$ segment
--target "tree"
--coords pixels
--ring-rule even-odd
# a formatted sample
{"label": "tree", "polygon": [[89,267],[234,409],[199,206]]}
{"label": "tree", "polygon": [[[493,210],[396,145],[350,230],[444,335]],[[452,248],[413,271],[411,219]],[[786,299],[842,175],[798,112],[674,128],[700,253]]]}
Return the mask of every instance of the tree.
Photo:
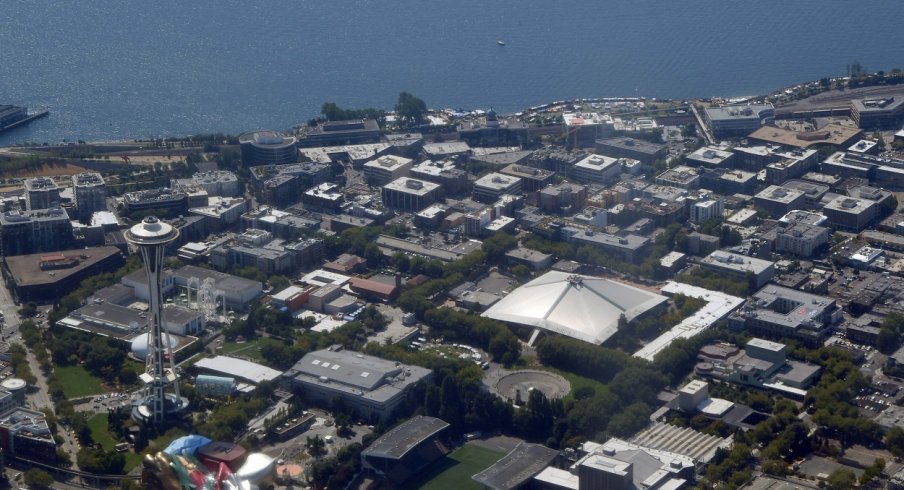
{"label": "tree", "polygon": [[32,468],[24,473],[24,482],[29,488],[46,489],[50,488],[54,481],[53,477],[49,473],[37,468]]}
{"label": "tree", "polygon": [[886,434],[885,439],[886,446],[892,454],[898,457],[904,455],[904,430],[897,426],[893,426]]}
{"label": "tree", "polygon": [[856,476],[851,470],[840,468],[830,474],[826,481],[826,488],[833,490],[847,490],[852,489],[857,480]]}
{"label": "tree", "polygon": [[325,441],[320,437],[315,435],[314,437],[306,437],[306,448],[311,456],[316,458],[325,454],[326,454],[326,450]]}
{"label": "tree", "polygon": [[421,99],[407,92],[401,92],[398,99],[395,109],[398,117],[409,124],[415,125],[419,125],[423,123],[427,108],[425,102]]}

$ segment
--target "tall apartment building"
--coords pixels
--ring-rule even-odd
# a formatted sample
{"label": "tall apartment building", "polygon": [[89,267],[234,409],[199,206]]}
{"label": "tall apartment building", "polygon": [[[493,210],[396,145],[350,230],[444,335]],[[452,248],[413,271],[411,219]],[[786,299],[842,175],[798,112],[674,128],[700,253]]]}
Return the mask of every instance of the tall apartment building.
{"label": "tall apartment building", "polygon": [[7,211],[0,216],[0,255],[5,256],[17,255],[62,250],[70,247],[73,243],[72,225],[66,213],[61,208],[46,210],[24,211]]}
{"label": "tall apartment building", "polygon": [[88,221],[94,212],[106,210],[106,188],[104,180],[99,173],[86,173],[73,174],[72,178],[74,202],[78,212],[78,219],[82,221]]}
{"label": "tall apartment building", "polygon": [[52,179],[45,177],[37,177],[32,179],[26,179],[24,183],[25,186],[26,210],[33,210],[48,209],[60,206],[60,190]]}

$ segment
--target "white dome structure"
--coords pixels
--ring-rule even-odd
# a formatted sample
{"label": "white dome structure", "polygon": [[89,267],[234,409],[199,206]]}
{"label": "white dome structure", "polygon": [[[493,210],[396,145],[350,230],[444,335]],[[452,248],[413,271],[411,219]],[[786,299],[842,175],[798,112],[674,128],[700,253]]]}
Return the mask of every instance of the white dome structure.
{"label": "white dome structure", "polygon": [[[150,333],[144,333],[135,337],[131,342],[131,352],[137,360],[145,361],[149,350],[149,341]],[[164,334],[162,337],[163,342],[169,344],[169,348],[173,350],[177,347],[178,342],[175,336],[171,334],[169,335]]]}

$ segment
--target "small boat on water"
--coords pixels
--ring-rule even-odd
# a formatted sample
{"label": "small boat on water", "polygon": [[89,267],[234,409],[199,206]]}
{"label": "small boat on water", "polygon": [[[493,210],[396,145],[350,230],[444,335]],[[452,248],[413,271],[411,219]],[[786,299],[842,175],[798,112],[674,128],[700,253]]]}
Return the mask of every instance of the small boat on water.
{"label": "small boat on water", "polygon": [[505,46],[507,44],[502,40],[497,40],[497,45],[501,46]]}

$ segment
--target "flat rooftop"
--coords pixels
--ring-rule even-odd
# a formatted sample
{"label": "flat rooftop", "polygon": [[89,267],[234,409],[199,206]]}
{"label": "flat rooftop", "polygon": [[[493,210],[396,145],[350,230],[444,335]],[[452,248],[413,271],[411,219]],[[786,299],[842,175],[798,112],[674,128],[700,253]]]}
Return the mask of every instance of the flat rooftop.
{"label": "flat rooftop", "polygon": [[493,490],[510,490],[518,488],[539,473],[546,467],[558,456],[559,452],[539,444],[521,442],[505,456],[490,467],[471,477],[474,481]]}
{"label": "flat rooftop", "polygon": [[805,195],[803,191],[776,185],[771,185],[756,195],[755,198],[784,203],[790,203]]}
{"label": "flat rooftop", "polygon": [[408,194],[413,194],[419,196],[425,196],[437,190],[441,187],[440,185],[432,182],[406,177],[401,177],[387,184],[383,188],[386,190],[401,192]]}
{"label": "flat rooftop", "polygon": [[437,418],[418,415],[391,429],[376,440],[362,452],[362,456],[392,459],[399,460],[411,450],[449,426],[447,422]]}
{"label": "flat rooftop", "polygon": [[202,359],[195,363],[196,367],[242,379],[255,383],[277,379],[282,373],[278,371],[259,364],[241,359],[225,356],[215,356]]}
{"label": "flat rooftop", "polygon": [[830,124],[822,128],[812,131],[800,132],[773,126],[762,126],[748,136],[749,138],[765,142],[800,148],[806,148],[816,145],[842,145],[859,136],[862,132],[859,128],[846,126],[839,124]]}
{"label": "flat rooftop", "polygon": [[45,270],[41,268],[42,257],[50,255],[47,253],[43,253],[27,255],[9,256],[5,258],[7,266],[14,281],[18,287],[46,284],[53,284],[111,257],[121,253],[118,248],[111,246],[102,246],[83,249],[61,251],[52,253],[77,260],[77,265],[67,268]]}

